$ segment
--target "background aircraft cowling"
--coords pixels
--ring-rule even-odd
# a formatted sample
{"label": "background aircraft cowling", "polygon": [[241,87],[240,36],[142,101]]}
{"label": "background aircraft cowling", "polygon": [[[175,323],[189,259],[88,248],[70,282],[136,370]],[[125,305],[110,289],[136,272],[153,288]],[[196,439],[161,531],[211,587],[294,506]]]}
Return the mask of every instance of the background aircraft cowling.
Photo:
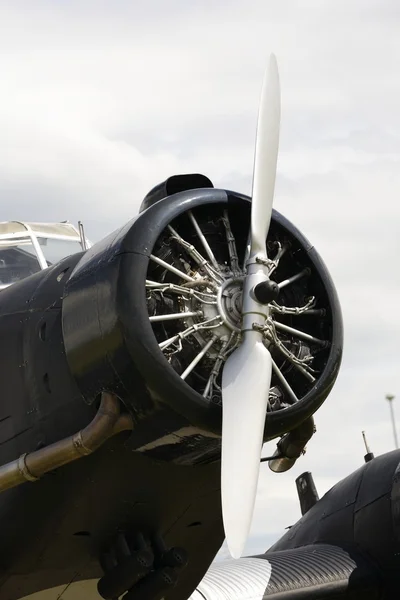
{"label": "background aircraft cowling", "polygon": [[303,515],[265,554],[213,564],[189,600],[219,600],[226,597],[235,600],[301,600],[305,599],[366,600],[393,600],[399,596],[400,534],[400,451],[396,450],[372,459],[370,453],[366,458],[368,462],[334,486],[319,501],[310,473],[302,474],[297,481]]}

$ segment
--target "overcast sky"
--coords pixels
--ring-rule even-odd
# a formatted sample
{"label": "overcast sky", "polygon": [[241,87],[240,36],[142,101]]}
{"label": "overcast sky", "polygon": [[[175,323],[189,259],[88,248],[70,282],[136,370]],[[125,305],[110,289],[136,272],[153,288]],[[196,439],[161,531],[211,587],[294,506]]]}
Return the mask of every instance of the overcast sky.
{"label": "overcast sky", "polygon": [[[198,171],[209,176],[216,186],[250,192],[257,109],[264,69],[271,50],[277,54],[281,76],[282,98],[282,124],[275,207],[294,222],[318,248],[335,280],[343,310],[345,330],[344,362],[336,387],[316,417],[318,430],[305,455],[288,474],[274,475],[263,465],[248,552],[261,552],[300,516],[294,480],[303,471],[312,470],[320,494],[363,462],[362,428],[376,454],[394,448],[385,393],[400,394],[400,275],[399,271],[400,189],[400,3],[396,0],[204,0],[192,3],[186,0],[70,0],[0,1],[0,220],[84,220],[87,234],[94,242],[133,216],[147,190],[170,174]],[[263,449],[266,456],[274,449],[270,444]]]}

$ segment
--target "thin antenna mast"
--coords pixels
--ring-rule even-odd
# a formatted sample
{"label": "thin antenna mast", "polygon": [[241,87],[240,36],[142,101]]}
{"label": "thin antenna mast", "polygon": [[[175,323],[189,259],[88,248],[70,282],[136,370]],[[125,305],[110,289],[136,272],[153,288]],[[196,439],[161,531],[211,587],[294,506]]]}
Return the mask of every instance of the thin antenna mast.
{"label": "thin antenna mast", "polygon": [[388,400],[390,408],[391,419],[393,431],[395,447],[397,449],[399,448],[398,439],[395,420],[394,413],[393,405],[393,401],[395,397],[393,394],[386,394],[386,400]]}
{"label": "thin antenna mast", "polygon": [[84,229],[83,223],[80,221],[78,221],[78,225],[81,242],[81,243],[83,250],[87,250],[87,246]]}
{"label": "thin antenna mast", "polygon": [[366,455],[364,456],[364,460],[366,463],[370,461],[374,458],[374,454],[371,451],[367,441],[365,431],[362,431],[362,435],[363,437],[364,443],[366,450]]}

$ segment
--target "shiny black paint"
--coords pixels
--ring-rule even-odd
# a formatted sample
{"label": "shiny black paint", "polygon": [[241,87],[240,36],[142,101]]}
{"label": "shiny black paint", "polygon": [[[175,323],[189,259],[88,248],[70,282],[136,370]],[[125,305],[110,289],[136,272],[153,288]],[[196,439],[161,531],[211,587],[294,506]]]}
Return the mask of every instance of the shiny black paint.
{"label": "shiny black paint", "polygon": [[[67,583],[74,579],[99,578],[102,574],[99,559],[100,553],[112,540],[120,529],[132,535],[139,529],[146,533],[161,532],[168,544],[184,546],[191,560],[180,578],[176,597],[184,600],[204,573],[223,540],[220,506],[219,463],[195,467],[180,466],[171,461],[160,463],[132,450],[132,435],[122,433],[91,456],[46,475],[40,482],[28,483],[0,494],[0,599],[15,600],[33,592]],[[90,404],[84,401],[66,360],[62,324],[66,281],[83,255],[75,255],[0,292],[0,376],[2,383],[0,410],[0,463],[4,464],[38,448],[50,444],[75,433],[91,421],[97,411],[97,399]],[[110,387],[120,383],[113,371],[97,367],[92,378],[102,378],[100,385]],[[162,437],[169,426],[174,430],[180,426],[179,420],[169,410],[163,431],[160,424],[165,415],[161,410],[156,437]],[[87,331],[88,324],[85,313],[75,320],[81,329]],[[135,403],[137,418],[146,402],[145,397]],[[90,311],[95,309],[97,298],[85,297]],[[121,361],[120,368],[129,382],[129,366]],[[89,377],[85,389],[93,392],[93,386]],[[154,431],[150,428],[150,439],[154,441]],[[122,396],[125,391],[115,386]]]}
{"label": "shiny black paint", "polygon": [[30,451],[41,445],[47,445],[79,427],[90,419],[94,411],[82,403],[81,394],[71,375],[65,357],[61,326],[62,296],[66,279],[82,255],[75,255],[46,270],[38,273],[0,292],[0,376],[2,383],[0,414],[0,453],[2,465],[22,453]]}
{"label": "shiny black paint", "polygon": [[201,174],[179,174],[170,177],[150,190],[143,200],[140,207],[139,212],[142,212],[155,203],[179,192],[187,190],[203,188],[213,188],[213,185],[209,178]]}
{"label": "shiny black paint", "polygon": [[314,481],[312,474],[309,472],[305,472],[296,479],[296,484],[300,505],[302,515],[306,514],[318,501],[319,497]]}

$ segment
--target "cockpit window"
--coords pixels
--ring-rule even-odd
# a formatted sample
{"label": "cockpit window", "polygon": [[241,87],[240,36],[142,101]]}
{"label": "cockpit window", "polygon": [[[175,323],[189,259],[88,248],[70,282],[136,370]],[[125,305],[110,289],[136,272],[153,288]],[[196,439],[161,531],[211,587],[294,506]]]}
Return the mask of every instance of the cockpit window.
{"label": "cockpit window", "polygon": [[12,241],[0,241],[0,288],[7,286],[40,271],[40,265],[34,248],[31,240],[14,238]]}
{"label": "cockpit window", "polygon": [[51,266],[56,264],[61,260],[69,256],[80,253],[90,246],[90,242],[85,239],[82,225],[77,229],[71,224],[67,222],[55,223],[25,223],[17,221],[0,222],[0,291],[10,285]]}
{"label": "cockpit window", "polygon": [[82,251],[82,247],[80,242],[76,240],[64,240],[41,237],[37,237],[38,241],[44,256],[49,266],[58,262],[64,258]]}

